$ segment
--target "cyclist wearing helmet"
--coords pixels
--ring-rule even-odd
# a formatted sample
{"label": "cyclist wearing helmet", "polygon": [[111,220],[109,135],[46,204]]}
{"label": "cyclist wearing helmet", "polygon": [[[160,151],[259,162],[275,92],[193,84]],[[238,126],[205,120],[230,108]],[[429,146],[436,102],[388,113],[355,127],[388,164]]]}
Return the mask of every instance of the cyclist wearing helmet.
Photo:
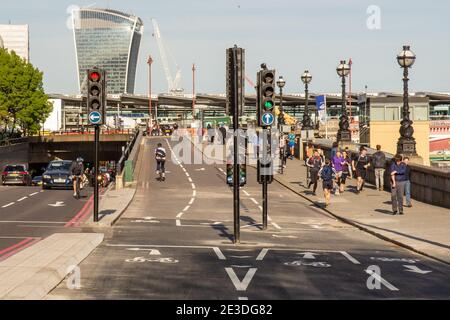
{"label": "cyclist wearing helmet", "polygon": [[84,162],[83,158],[79,157],[78,157],[75,164],[72,169],[73,183],[74,197],[78,196],[77,195],[77,179],[80,179],[81,182],[82,175],[84,174],[84,167],[83,162]]}

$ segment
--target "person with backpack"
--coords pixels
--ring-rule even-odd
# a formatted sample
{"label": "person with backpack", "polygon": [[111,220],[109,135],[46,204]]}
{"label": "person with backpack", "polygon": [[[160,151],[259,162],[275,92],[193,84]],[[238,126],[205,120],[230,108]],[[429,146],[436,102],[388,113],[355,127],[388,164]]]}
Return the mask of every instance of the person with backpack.
{"label": "person with backpack", "polygon": [[325,199],[325,207],[328,207],[330,204],[331,193],[333,189],[333,181],[336,174],[336,172],[334,168],[333,168],[330,160],[326,160],[325,165],[320,169],[319,174],[319,175],[323,182],[323,188]]}
{"label": "person with backpack", "polygon": [[381,151],[381,147],[382,146],[378,145],[376,146],[377,152],[373,153],[372,160],[372,164],[374,168],[375,174],[376,188],[379,192],[384,190],[384,178],[386,163],[386,159],[385,154]]}
{"label": "person with backpack", "polygon": [[165,181],[165,168],[166,156],[166,152],[165,148],[162,147],[162,143],[158,143],[157,147],[155,150],[155,157],[157,164],[156,174],[160,176],[161,180],[161,181]]}
{"label": "person with backpack", "polygon": [[350,168],[351,164],[351,160],[346,150],[342,154],[343,161],[341,162],[342,168],[342,175],[340,181],[340,194],[344,193],[345,189],[346,182],[347,180],[350,176],[351,172]]}
{"label": "person with backpack", "polygon": [[308,189],[311,188],[311,185],[314,185],[313,191],[313,195],[316,195],[317,186],[319,177],[319,172],[322,167],[324,163],[322,158],[317,150],[315,150],[314,153],[313,157],[312,157],[307,161],[307,165],[309,169],[310,175],[310,181],[308,184]]}

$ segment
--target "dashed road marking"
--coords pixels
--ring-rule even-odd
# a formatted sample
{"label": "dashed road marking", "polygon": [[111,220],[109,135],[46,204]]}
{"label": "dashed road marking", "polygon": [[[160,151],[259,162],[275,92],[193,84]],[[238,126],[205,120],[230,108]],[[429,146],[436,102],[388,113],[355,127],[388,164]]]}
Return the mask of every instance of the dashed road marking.
{"label": "dashed road marking", "polygon": [[6,208],[11,206],[15,204],[15,202],[12,202],[6,205],[2,206],[2,208]]}
{"label": "dashed road marking", "polygon": [[39,192],[36,192],[29,195],[31,197],[35,195],[39,194]]}
{"label": "dashed road marking", "polygon": [[251,201],[257,205],[259,204],[254,198],[250,198]]}
{"label": "dashed road marking", "polygon": [[17,202],[20,202],[25,200],[29,198],[25,196],[26,197],[23,197],[17,200]]}
{"label": "dashed road marking", "polygon": [[262,249],[262,250],[256,259],[258,261],[262,261],[265,257],[269,250],[267,249]]}
{"label": "dashed road marking", "polygon": [[182,210],[185,212],[189,210],[190,208],[189,204],[188,206],[187,206]]}

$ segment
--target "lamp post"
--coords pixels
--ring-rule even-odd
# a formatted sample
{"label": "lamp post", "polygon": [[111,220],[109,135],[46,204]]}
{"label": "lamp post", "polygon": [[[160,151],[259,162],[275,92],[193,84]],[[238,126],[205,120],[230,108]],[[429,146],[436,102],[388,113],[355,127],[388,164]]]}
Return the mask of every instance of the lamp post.
{"label": "lamp post", "polygon": [[305,86],[305,106],[304,113],[302,121],[302,131],[306,131],[313,130],[312,121],[310,116],[309,107],[309,84],[310,84],[312,80],[312,76],[307,69],[303,74],[302,73],[301,79]]}
{"label": "lamp post", "polygon": [[153,126],[152,125],[152,74],[151,69],[153,61],[152,57],[149,55],[147,63],[149,66],[149,73],[148,77],[149,87],[149,127]]}
{"label": "lamp post", "polygon": [[284,118],[283,99],[283,88],[284,88],[286,83],[283,77],[281,76],[279,76],[279,78],[277,82],[277,86],[279,87],[280,91],[280,104],[279,109],[280,113],[278,119],[278,126],[281,133],[281,126],[284,125]]}
{"label": "lamp post", "polygon": [[351,142],[351,134],[349,128],[350,127],[349,122],[349,118],[347,113],[346,98],[346,78],[350,72],[350,67],[345,60],[342,60],[336,70],[338,74],[342,80],[342,105],[341,110],[342,116],[341,114],[339,125],[339,129],[337,135],[337,142],[341,142],[345,143],[347,142]]}
{"label": "lamp post", "polygon": [[398,141],[397,148],[397,153],[409,155],[413,156],[417,156],[416,146],[416,142],[413,136],[414,132],[413,125],[412,127],[413,122],[410,118],[409,102],[408,81],[409,81],[408,74],[408,69],[412,67],[416,59],[416,55],[410,50],[410,46],[405,45],[402,50],[397,56],[397,60],[400,66],[404,69],[403,80],[404,85],[403,96],[403,103],[402,118],[400,130],[400,137]]}
{"label": "lamp post", "polygon": [[195,95],[196,95],[195,90],[195,76],[196,68],[195,64],[193,64],[192,69],[192,113],[194,121],[195,119],[195,106],[196,102]]}

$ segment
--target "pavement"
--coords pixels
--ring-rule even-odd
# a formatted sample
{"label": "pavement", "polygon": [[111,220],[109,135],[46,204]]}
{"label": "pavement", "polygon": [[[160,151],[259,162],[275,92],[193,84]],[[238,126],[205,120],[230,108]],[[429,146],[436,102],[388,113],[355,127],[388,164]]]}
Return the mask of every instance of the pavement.
{"label": "pavement", "polygon": [[64,234],[54,234],[39,243],[27,248],[8,259],[0,262],[0,299],[9,300],[35,300],[42,299],[69,274],[73,271],[76,266],[91,253],[93,249],[101,243],[103,239],[103,234],[81,233],[71,234],[68,233]]}
{"label": "pavement", "polygon": [[[375,187],[369,184],[360,195],[355,194],[357,180],[353,179],[347,185],[347,192],[339,196],[332,196],[331,205],[326,210],[338,218],[355,225],[362,229],[415,251],[429,256],[450,264],[450,210],[415,201],[413,201],[413,208],[405,208],[405,216],[392,216],[391,196],[389,192],[375,190]],[[306,168],[301,160],[288,160],[284,175],[278,174],[274,177],[278,182],[307,199],[319,207],[324,207],[324,201],[323,192],[320,181],[317,196],[313,196],[306,186]]]}
{"label": "pavement", "polygon": [[[81,288],[70,291],[64,281],[48,294],[47,299],[197,299],[216,300],[233,299],[237,300],[272,299],[450,299],[450,266],[378,238],[339,220],[310,201],[278,183],[269,185],[269,225],[267,230],[262,230],[261,186],[256,182],[256,170],[248,167],[248,184],[241,189],[240,216],[241,242],[233,245],[233,193],[226,183],[225,164],[207,164],[200,154],[200,161],[189,163],[183,160],[195,158],[195,150],[179,150],[176,143],[165,138],[151,139],[146,138],[141,153],[136,195],[120,218],[105,234],[105,240],[79,265],[81,274]],[[167,180],[160,183],[156,178],[153,151],[159,141],[168,149]]]}

